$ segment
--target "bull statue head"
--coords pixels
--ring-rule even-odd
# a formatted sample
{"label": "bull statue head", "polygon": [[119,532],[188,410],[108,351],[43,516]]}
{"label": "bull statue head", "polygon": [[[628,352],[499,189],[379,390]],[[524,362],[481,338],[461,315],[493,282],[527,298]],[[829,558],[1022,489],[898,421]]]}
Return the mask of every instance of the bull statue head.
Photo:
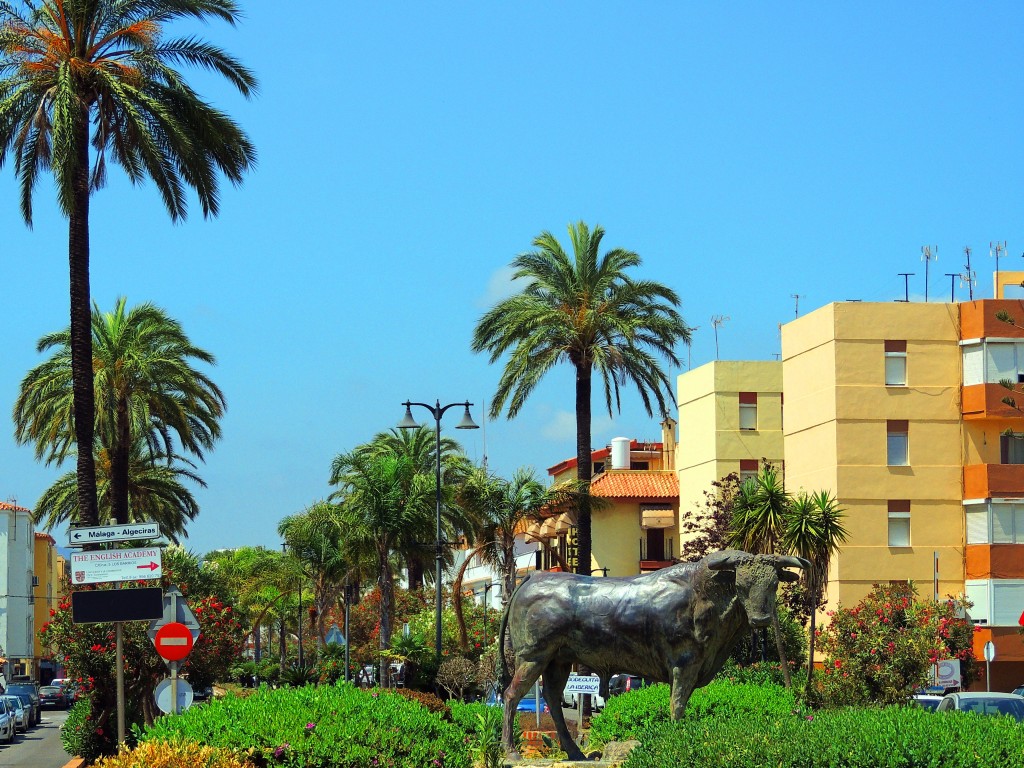
{"label": "bull statue head", "polygon": [[784,569],[792,567],[808,570],[812,565],[801,557],[770,554],[755,555],[737,550],[726,550],[708,555],[705,560],[706,567],[713,572],[715,581],[734,583],[737,598],[745,610],[750,627],[763,627],[770,624],[775,605],[778,582],[794,582],[799,579],[799,575]]}

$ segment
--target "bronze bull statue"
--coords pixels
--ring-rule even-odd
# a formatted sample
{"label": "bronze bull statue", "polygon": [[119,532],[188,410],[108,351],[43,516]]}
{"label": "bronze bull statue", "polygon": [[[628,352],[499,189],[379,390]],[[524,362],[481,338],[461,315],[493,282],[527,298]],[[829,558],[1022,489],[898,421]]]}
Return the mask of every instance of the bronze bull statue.
{"label": "bronze bull statue", "polygon": [[607,698],[609,677],[615,673],[627,673],[671,684],[672,719],[680,719],[694,689],[706,685],[722,667],[737,640],[748,627],[765,627],[771,622],[779,581],[796,581],[799,577],[785,567],[808,568],[810,564],[802,558],[728,550],[710,554],[696,563],[681,564],[633,577],[603,578],[560,572],[535,572],[528,575],[513,594],[501,618],[500,647],[510,646],[516,667],[510,682],[505,654],[501,653],[504,691],[503,744],[510,757],[517,758],[513,741],[513,725],[520,700],[543,673],[543,693],[556,726],[560,747],[574,760],[585,758],[567,730],[562,710],[562,694],[573,664],[585,665],[600,676],[600,693]]}

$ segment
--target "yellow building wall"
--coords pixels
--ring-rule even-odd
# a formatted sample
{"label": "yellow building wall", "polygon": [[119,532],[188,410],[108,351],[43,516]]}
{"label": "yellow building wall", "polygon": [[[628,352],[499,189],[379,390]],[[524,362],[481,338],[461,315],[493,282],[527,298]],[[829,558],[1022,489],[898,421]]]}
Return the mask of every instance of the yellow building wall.
{"label": "yellow building wall", "polygon": [[[838,602],[850,605],[863,597],[876,582],[912,579],[923,596],[932,593],[933,553],[939,552],[941,594],[963,591],[962,451],[965,441],[960,414],[960,355],[956,305],[853,302],[830,304],[782,327],[785,428],[786,490],[829,490],[845,510],[849,538],[832,564],[828,593],[830,610]],[[911,547],[888,547],[888,500],[911,500]],[[909,467],[888,467],[886,420],[908,420]],[[885,340],[907,341],[907,386],[895,387],[885,384]]]}
{"label": "yellow building wall", "polygon": [[[633,501],[615,501],[608,506],[592,510],[593,542],[593,569],[607,568],[609,577],[636,575],[640,572],[640,542],[647,535],[641,525],[640,503]],[[678,536],[677,528],[673,527],[665,529],[666,547],[670,540]]]}
{"label": "yellow building wall", "polygon": [[37,536],[34,542],[33,565],[33,573],[39,584],[33,588],[34,606],[34,624],[36,631],[34,642],[34,656],[36,661],[49,654],[40,641],[39,631],[44,624],[50,620],[50,609],[55,610],[64,594],[63,576],[65,559],[57,552],[55,545],[48,536],[42,537]]}

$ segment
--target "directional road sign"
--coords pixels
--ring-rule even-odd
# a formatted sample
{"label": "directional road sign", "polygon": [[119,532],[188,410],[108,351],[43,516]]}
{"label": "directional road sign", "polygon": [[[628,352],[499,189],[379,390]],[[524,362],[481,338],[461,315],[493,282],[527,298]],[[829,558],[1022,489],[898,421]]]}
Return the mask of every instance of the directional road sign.
{"label": "directional road sign", "polygon": [[157,548],[139,548],[114,550],[75,552],[71,553],[71,569],[72,583],[78,584],[149,579],[156,579],[162,577],[162,567],[161,550]]}
{"label": "directional road sign", "polygon": [[170,622],[160,627],[157,631],[153,641],[158,654],[167,661],[180,661],[186,658],[192,649],[194,640],[188,627],[178,622]]}
{"label": "directional road sign", "polygon": [[81,546],[86,544],[116,542],[159,538],[161,534],[157,523],[147,522],[146,523],[69,528],[69,546]]}

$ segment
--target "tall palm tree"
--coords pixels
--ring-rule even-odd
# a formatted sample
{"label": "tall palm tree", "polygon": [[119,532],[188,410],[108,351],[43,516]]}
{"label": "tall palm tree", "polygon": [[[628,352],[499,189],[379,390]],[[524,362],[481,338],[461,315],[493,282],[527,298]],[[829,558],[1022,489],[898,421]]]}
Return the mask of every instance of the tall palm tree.
{"label": "tall palm tree", "polygon": [[[575,369],[576,452],[578,478],[586,492],[591,478],[591,415],[592,377],[596,371],[602,385],[609,416],[620,406],[620,385],[634,384],[649,416],[656,405],[660,415],[668,414],[672,385],[658,361],[661,356],[677,367],[676,344],[690,342],[690,330],[676,309],[680,302],[675,292],[660,283],[632,279],[628,272],[642,263],[635,252],[616,248],[599,255],[604,230],[598,225],[591,231],[583,221],[568,226],[573,254],[571,259],[554,236],[545,231],[532,241],[536,250],[519,255],[512,263],[514,279],[526,281],[520,293],[498,303],[481,318],[473,333],[472,350],[489,354],[491,364],[508,355],[490,410],[494,419],[507,407],[508,418],[514,418],[545,374],[558,363],[567,362]],[[592,542],[590,499],[584,492],[578,514],[579,572],[590,574]]]}
{"label": "tall palm tree", "polygon": [[[125,298],[118,299],[112,312],[103,313],[94,305],[91,322],[95,403],[95,443],[110,463],[108,478],[113,521],[126,524],[129,518],[129,464],[138,439],[144,441],[152,452],[170,456],[175,450],[173,436],[182,450],[200,459],[221,435],[219,421],[226,407],[223,393],[207,375],[193,365],[193,361],[214,365],[214,355],[192,344],[180,323],[152,304],[144,303],[127,310]],[[24,376],[14,410],[15,436],[19,443],[34,443],[36,457],[60,464],[76,446],[73,388],[73,347],[70,329],[44,336],[37,345],[38,352],[55,351],[52,356]]]}
{"label": "tall palm tree", "polygon": [[318,501],[301,513],[285,517],[278,525],[278,533],[282,536],[289,551],[299,564],[301,571],[311,582],[313,589],[313,598],[317,613],[316,634],[320,641],[326,640],[325,622],[329,609],[337,604],[347,577],[355,573],[353,558],[346,552],[340,507],[325,501]]}
{"label": "tall palm tree", "polygon": [[392,555],[400,541],[412,539],[429,542],[434,536],[434,501],[433,478],[417,472],[414,464],[407,456],[375,455],[354,451],[336,458],[335,463],[340,471],[332,476],[332,484],[339,486],[329,499],[339,503],[342,511],[340,525],[347,546],[356,558],[366,553],[375,559],[377,584],[381,595],[381,616],[380,649],[390,648],[392,614],[394,603],[394,573]]}
{"label": "tall palm tree", "polygon": [[[219,174],[237,185],[255,162],[255,149],[246,135],[231,118],[200,98],[175,67],[184,64],[217,72],[247,98],[256,91],[256,79],[241,63],[215,46],[195,37],[173,38],[166,33],[170,24],[184,18],[238,20],[235,0],[12,0],[0,3],[0,164],[10,155],[21,187],[21,213],[30,227],[33,220],[32,195],[41,172],[53,172],[59,206],[69,225],[70,335],[75,442],[80,446],[92,446],[95,410],[92,383],[92,339],[90,334],[89,231],[90,194],[104,185],[108,160],[122,167],[133,184],[152,179],[172,220],[184,219],[187,213],[186,188],[194,188],[205,217],[219,212]],[[77,476],[81,522],[95,525],[99,519],[93,451],[77,451]]]}
{"label": "tall palm tree", "polygon": [[[407,457],[413,464],[417,475],[428,477],[430,483],[436,482],[436,437],[433,429],[421,425],[418,429],[394,429],[379,433],[369,442],[358,446],[353,450],[371,456],[387,455]],[[473,526],[458,501],[458,490],[471,471],[472,466],[459,443],[451,438],[442,437],[440,443],[442,507],[442,521],[449,529],[449,537],[465,533]],[[396,550],[408,570],[410,589],[421,587],[427,575],[432,573],[431,565],[436,553],[432,546],[425,546],[425,539],[416,540],[408,536],[396,543]],[[337,457],[332,464],[331,481],[345,472],[343,457]],[[446,559],[451,560],[451,553],[449,549],[445,554]]]}
{"label": "tall palm tree", "polygon": [[[148,446],[136,440],[129,455],[127,485],[129,500],[127,517],[123,520],[115,520],[113,515],[112,464],[108,451],[100,450],[96,458],[99,519],[100,523],[157,522],[162,535],[175,542],[187,535],[186,526],[199,513],[199,505],[185,483],[190,482],[205,488],[205,483],[190,467],[188,460],[177,456],[151,453]],[[68,472],[63,475],[41,495],[33,511],[33,522],[47,530],[70,521],[81,520],[76,472]]]}
{"label": "tall palm tree", "polygon": [[[763,464],[756,477],[743,482],[733,504],[731,540],[732,545],[749,552],[765,554],[777,552],[785,529],[788,512],[792,500],[785,490],[782,476],[773,465]],[[772,611],[772,627],[786,687],[790,688],[792,684],[777,613]]]}
{"label": "tall palm tree", "polygon": [[802,575],[806,581],[807,607],[810,619],[809,648],[807,674],[807,691],[812,692],[811,681],[813,670],[815,644],[816,616],[827,586],[829,569],[832,558],[847,539],[848,533],[842,523],[845,511],[839,507],[835,498],[826,491],[817,491],[810,494],[800,493],[791,503],[782,537],[782,544],[787,551],[802,557],[812,565]]}
{"label": "tall palm tree", "polygon": [[453,582],[453,601],[459,627],[461,645],[465,648],[468,641],[462,607],[462,584],[466,570],[475,557],[479,556],[498,571],[501,577],[503,602],[507,602],[516,587],[516,539],[525,523],[538,518],[542,508],[554,499],[536,477],[532,470],[524,468],[517,469],[510,480],[492,475],[479,468],[466,480],[461,490],[464,504],[473,511],[478,522],[473,536],[474,546],[466,552],[465,558]]}

